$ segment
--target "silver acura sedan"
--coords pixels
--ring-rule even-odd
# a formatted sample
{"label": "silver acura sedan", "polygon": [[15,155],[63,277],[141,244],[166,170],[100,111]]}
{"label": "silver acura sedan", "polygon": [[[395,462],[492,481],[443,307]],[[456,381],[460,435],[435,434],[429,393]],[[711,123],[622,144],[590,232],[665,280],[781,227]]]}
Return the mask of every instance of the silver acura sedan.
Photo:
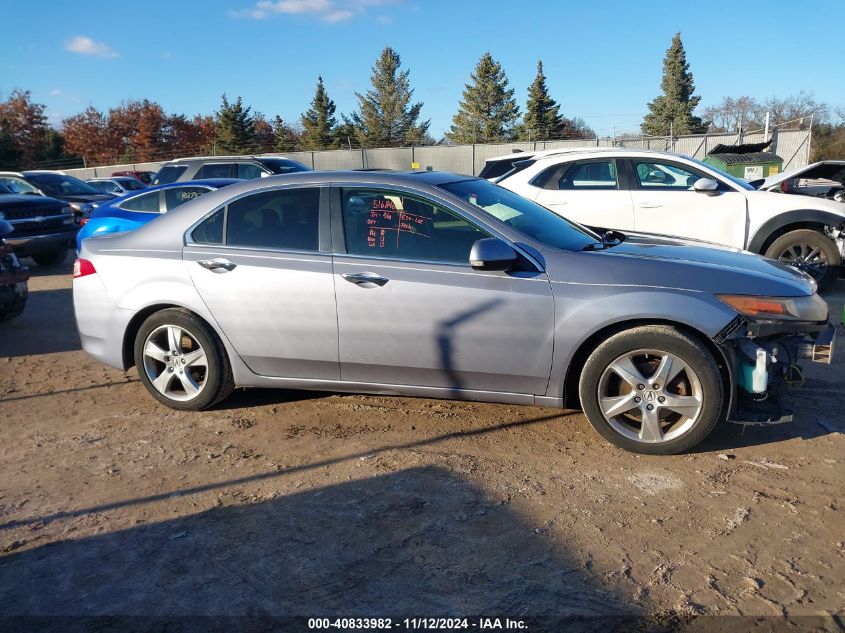
{"label": "silver acura sedan", "polygon": [[600,236],[486,180],[447,173],[307,172],[244,182],[202,196],[132,232],[85,239],[75,268],[73,290],[76,319],[84,350],[102,362],[124,370],[135,365],[146,388],[159,401],[178,410],[201,410],[220,402],[235,386],[276,387],[409,395],[583,408],[593,427],[611,443],[634,452],[669,454],[687,450],[704,439],[721,420],[764,425],[791,419],[777,402],[782,385],[798,374],[799,355],[829,359],[832,336],[827,307],[809,276],[774,261],[721,246],[612,232]]}

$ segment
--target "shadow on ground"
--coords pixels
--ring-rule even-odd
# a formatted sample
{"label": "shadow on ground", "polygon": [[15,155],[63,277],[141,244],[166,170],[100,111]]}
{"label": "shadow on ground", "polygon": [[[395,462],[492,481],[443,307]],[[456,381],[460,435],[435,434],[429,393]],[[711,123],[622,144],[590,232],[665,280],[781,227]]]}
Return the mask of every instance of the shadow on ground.
{"label": "shadow on ground", "polygon": [[30,291],[25,309],[22,315],[12,320],[0,323],[0,356],[9,357],[27,356],[79,350],[81,345],[77,331],[73,311],[72,291],[68,288],[59,289]]}
{"label": "shadow on ground", "polygon": [[0,558],[0,616],[194,615],[242,616],[247,615],[369,616],[388,613],[395,616],[490,614],[583,616],[635,613],[625,598],[600,585],[584,565],[553,546],[546,533],[507,506],[496,503],[473,484],[439,467],[424,467],[334,485],[248,505],[219,507],[191,516],[91,537],[54,543]]}

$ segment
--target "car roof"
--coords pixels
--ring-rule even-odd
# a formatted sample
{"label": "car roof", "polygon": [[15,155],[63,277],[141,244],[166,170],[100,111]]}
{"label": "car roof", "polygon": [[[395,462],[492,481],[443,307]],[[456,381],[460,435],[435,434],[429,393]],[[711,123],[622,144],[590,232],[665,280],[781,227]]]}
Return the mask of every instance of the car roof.
{"label": "car roof", "polygon": [[515,160],[538,159],[559,154],[563,154],[571,152],[576,152],[587,151],[593,149],[606,149],[587,146],[582,147],[572,147],[552,149],[540,150],[514,151],[508,154],[503,154],[489,158],[484,162],[494,162],[511,159]]}
{"label": "car roof", "polygon": [[239,162],[258,161],[264,159],[280,159],[293,160],[284,156],[276,155],[261,156],[255,155],[221,156],[197,156],[177,158],[166,161],[161,164],[162,166],[196,161],[209,162]]}

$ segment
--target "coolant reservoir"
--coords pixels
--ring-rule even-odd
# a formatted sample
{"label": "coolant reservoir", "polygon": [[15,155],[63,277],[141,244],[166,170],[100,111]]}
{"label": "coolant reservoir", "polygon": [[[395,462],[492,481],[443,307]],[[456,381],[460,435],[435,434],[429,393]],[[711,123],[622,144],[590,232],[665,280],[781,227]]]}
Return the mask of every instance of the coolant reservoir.
{"label": "coolant reservoir", "polygon": [[767,356],[768,354],[764,348],[757,347],[755,351],[755,358],[753,363],[744,358],[741,367],[741,386],[747,391],[751,393],[762,393],[766,392],[768,385]]}

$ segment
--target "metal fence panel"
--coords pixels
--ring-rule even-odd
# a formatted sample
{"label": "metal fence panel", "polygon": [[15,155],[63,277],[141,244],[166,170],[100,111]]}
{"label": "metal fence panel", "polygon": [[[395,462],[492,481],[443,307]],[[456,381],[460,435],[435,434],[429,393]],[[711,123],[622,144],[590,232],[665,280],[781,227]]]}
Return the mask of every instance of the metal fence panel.
{"label": "metal fence panel", "polygon": [[419,164],[421,169],[428,169],[453,172],[461,174],[474,175],[473,156],[473,145],[464,145],[462,146],[431,146],[414,148],[414,160]]}
{"label": "metal fence panel", "polygon": [[[575,139],[548,141],[403,148],[350,149],[292,152],[275,154],[296,160],[315,169],[325,170],[375,168],[406,170],[415,162],[423,169],[443,170],[476,176],[484,166],[486,160],[499,155],[505,155],[517,150],[524,151],[588,147],[622,147],[674,152],[702,159],[718,144],[756,143],[766,141],[763,131],[740,135],[735,133],[723,134],[706,134],[675,137],[606,137],[595,139]],[[810,132],[806,130],[773,131],[772,150],[784,159],[784,169],[807,165],[810,153]],[[158,170],[160,163],[134,164],[106,166],[83,169],[69,169],[64,171],[84,179],[99,176],[107,176],[116,170]]]}

